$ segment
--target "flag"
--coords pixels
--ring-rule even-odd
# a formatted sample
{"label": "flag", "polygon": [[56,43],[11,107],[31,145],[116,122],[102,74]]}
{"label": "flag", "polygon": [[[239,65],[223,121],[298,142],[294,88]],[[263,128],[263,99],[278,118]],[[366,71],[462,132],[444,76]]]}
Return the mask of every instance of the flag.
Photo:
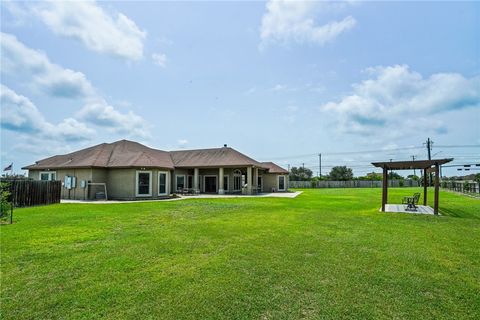
{"label": "flag", "polygon": [[8,171],[12,170],[13,164],[12,162],[9,166],[5,167],[3,171]]}

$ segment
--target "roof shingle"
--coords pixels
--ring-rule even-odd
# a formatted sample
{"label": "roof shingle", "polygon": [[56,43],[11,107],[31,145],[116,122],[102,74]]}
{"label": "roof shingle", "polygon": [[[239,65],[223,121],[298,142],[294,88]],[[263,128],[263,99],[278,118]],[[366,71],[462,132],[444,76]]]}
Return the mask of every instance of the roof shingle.
{"label": "roof shingle", "polygon": [[224,147],[221,148],[189,150],[171,151],[170,153],[175,167],[206,167],[229,166],[250,166],[263,167],[261,163],[229,147]]}
{"label": "roof shingle", "polygon": [[265,168],[269,170],[269,173],[275,173],[284,174],[288,174],[288,171],[285,169],[272,162],[262,162],[262,164]]}
{"label": "roof shingle", "polygon": [[36,169],[59,168],[86,168],[90,167],[109,168],[134,167],[157,167],[173,169],[173,163],[168,152],[150,148],[136,142],[125,140],[121,140],[113,143],[104,143],[68,154],[55,156],[38,161],[34,164],[21,169]]}

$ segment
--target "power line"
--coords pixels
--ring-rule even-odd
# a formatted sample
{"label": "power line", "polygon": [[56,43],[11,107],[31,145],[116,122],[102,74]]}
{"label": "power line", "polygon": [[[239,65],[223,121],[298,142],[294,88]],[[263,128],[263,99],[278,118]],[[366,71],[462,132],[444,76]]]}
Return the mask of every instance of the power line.
{"label": "power line", "polygon": [[[386,152],[384,153],[390,152],[406,150],[422,149],[425,146],[410,146],[408,147],[403,147],[387,149],[366,150],[360,151],[333,152],[329,153],[322,152],[322,156],[343,155],[355,154],[368,153],[377,153]],[[309,153],[311,154],[293,155],[288,156],[268,157],[269,160],[281,160],[310,157],[318,156],[318,153]],[[480,145],[436,145],[436,148],[480,148]],[[430,149],[434,142],[429,139],[426,141],[430,140]],[[262,157],[266,159],[267,157]]]}

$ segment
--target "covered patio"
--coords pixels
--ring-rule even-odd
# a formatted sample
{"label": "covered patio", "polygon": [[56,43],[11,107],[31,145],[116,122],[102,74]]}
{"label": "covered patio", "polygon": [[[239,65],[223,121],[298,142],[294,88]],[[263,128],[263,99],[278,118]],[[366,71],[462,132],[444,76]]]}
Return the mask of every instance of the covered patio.
{"label": "covered patio", "polygon": [[[375,166],[383,169],[382,201],[381,212],[410,212],[439,215],[439,199],[439,176],[440,166],[453,160],[453,158],[446,159],[421,160],[413,161],[401,161],[375,162],[371,164]],[[423,170],[423,206],[421,205],[417,206],[417,211],[406,211],[406,205],[400,204],[388,204],[388,170],[412,170],[415,169]],[[431,171],[435,172],[434,187],[434,207],[427,206],[427,189],[429,184],[428,175]]]}

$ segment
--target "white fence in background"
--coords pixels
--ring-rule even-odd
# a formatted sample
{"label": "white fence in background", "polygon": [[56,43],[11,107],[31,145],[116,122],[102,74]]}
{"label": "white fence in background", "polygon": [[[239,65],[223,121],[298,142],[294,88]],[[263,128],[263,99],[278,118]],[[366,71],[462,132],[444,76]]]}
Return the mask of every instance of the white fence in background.
{"label": "white fence in background", "polygon": [[[321,181],[289,181],[289,188],[382,188],[382,181],[351,180],[349,181],[329,181],[323,180]],[[414,180],[389,180],[388,183],[389,187],[416,187],[420,186],[419,182]]]}

